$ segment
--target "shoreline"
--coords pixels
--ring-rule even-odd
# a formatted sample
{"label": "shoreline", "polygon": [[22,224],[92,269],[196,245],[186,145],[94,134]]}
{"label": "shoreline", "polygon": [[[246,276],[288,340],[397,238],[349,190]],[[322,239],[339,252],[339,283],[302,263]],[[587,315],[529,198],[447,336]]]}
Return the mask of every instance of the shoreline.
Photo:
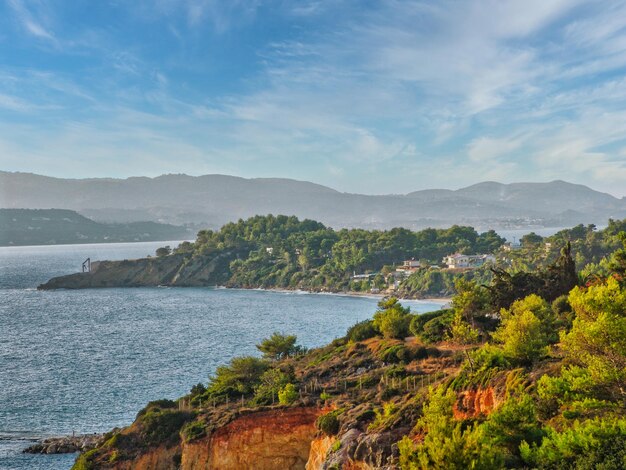
{"label": "shoreline", "polygon": [[[341,291],[337,292],[308,290],[296,288],[292,289],[286,288],[256,288],[216,286],[216,289],[232,290],[253,291],[284,293],[295,293],[313,295],[328,295],[348,297],[360,297],[377,299],[381,299],[387,297],[393,297],[395,293],[389,292],[373,293],[369,293],[354,291]],[[452,297],[412,297],[398,297],[398,300],[403,301],[419,301],[435,303],[447,305],[452,301]]]}

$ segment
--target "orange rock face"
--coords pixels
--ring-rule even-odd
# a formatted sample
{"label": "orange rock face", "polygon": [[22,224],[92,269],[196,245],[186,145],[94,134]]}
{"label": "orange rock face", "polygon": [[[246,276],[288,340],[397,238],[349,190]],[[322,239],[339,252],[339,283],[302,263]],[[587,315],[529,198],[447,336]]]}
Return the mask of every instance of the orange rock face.
{"label": "orange rock face", "polygon": [[173,447],[168,449],[160,447],[143,454],[136,459],[131,461],[119,462],[115,464],[114,469],[119,470],[169,470],[177,467],[176,462],[179,451],[179,447]]}
{"label": "orange rock face", "polygon": [[315,421],[321,411],[316,408],[291,408],[289,409],[259,412],[240,417],[203,439],[183,445],[181,467],[185,470],[211,469],[220,470],[237,470],[246,469],[267,470],[282,469],[289,470],[304,469],[308,460],[312,443],[316,435]]}
{"label": "orange rock face", "polygon": [[309,456],[305,468],[307,470],[321,470],[324,462],[328,453],[336,439],[335,437],[327,436],[315,438],[311,443]]}
{"label": "orange rock face", "polygon": [[499,405],[499,401],[495,394],[493,387],[488,388],[464,391],[459,396],[453,408],[454,415],[456,419],[475,418],[482,415],[488,415]]}

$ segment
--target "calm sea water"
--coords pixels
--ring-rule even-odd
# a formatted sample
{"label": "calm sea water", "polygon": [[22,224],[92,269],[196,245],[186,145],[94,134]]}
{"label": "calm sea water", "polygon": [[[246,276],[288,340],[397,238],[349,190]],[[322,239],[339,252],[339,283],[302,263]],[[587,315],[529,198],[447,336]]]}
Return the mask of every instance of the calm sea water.
{"label": "calm sea water", "polygon": [[[254,344],[275,330],[297,334],[300,343],[308,347],[319,346],[343,334],[350,325],[371,316],[376,306],[376,298],[313,294],[197,288],[142,288],[39,292],[35,287],[52,276],[79,271],[83,259],[127,259],[145,256],[166,242],[0,248],[0,469],[69,469],[76,456],[31,456],[20,453],[30,439],[42,436],[97,432],[131,423],[138,410],[151,400],[182,396],[194,383],[205,382],[217,366],[237,355],[257,354]],[[423,312],[440,308],[439,303],[408,301],[413,310]]]}

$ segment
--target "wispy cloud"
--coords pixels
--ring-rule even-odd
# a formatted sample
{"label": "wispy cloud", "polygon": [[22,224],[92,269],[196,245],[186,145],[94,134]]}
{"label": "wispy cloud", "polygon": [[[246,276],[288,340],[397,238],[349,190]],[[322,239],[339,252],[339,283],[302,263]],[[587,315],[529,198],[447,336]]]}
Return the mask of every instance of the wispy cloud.
{"label": "wispy cloud", "polygon": [[23,1],[19,0],[7,0],[9,5],[13,10],[17,19],[20,23],[24,31],[38,38],[47,40],[53,43],[56,43],[56,39],[52,33],[43,26],[41,19],[35,17],[35,15],[28,9]]}
{"label": "wispy cloud", "polygon": [[[36,45],[42,40],[64,45],[62,53],[82,63],[73,71],[46,69],[38,64],[10,70],[17,80],[0,80],[0,110],[33,116],[23,132],[0,130],[6,148],[16,149],[27,135],[38,135],[46,144],[22,143],[35,162],[50,159],[76,159],[87,175],[90,162],[107,161],[106,155],[123,155],[128,167],[101,164],[102,171],[140,173],[148,161],[151,171],[228,172],[245,175],[286,176],[316,180],[344,190],[381,193],[437,186],[458,187],[484,179],[513,180],[569,179],[624,195],[626,172],[626,79],[626,2],[579,0],[509,0],[376,2],[368,7],[357,1],[277,1],[153,0],[114,4],[128,24],[95,24],[80,30],[63,29],[63,39],[55,37],[45,4],[7,0],[15,19]],[[47,120],[48,132],[41,130],[41,120]]]}

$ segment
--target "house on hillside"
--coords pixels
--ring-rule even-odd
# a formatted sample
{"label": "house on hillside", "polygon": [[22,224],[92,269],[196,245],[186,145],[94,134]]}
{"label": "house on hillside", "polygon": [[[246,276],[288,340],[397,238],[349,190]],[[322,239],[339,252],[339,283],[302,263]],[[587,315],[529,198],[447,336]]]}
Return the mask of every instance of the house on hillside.
{"label": "house on hillside", "polygon": [[474,269],[480,267],[489,262],[495,263],[496,259],[493,255],[489,254],[467,255],[458,253],[447,256],[443,259],[443,263],[447,266],[448,269]]}
{"label": "house on hillside", "polygon": [[402,265],[397,267],[396,271],[401,273],[410,274],[418,270],[421,266],[421,265],[420,261],[413,258],[413,259],[409,260],[405,260]]}

